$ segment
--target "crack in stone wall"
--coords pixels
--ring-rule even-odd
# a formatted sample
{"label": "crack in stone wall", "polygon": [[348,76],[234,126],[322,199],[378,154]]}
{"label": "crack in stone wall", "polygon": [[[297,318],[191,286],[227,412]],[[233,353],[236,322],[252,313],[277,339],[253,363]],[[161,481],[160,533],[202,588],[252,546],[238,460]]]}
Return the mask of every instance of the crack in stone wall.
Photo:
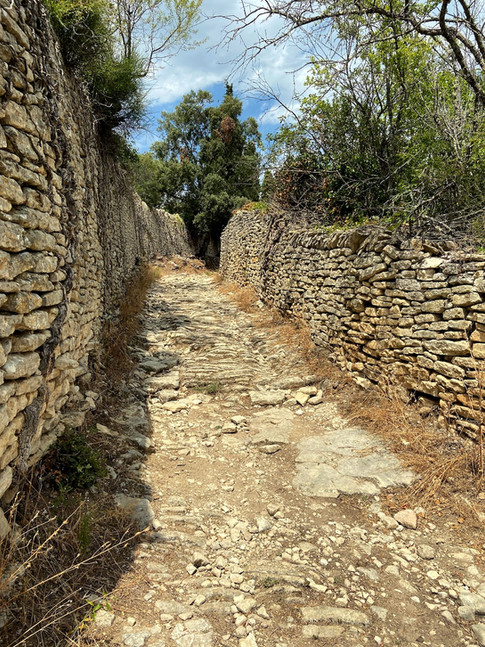
{"label": "crack in stone wall", "polygon": [[[427,404],[439,406],[443,415],[458,428],[475,437],[483,422],[485,402],[482,396],[485,371],[485,254],[460,252],[452,243],[436,245],[420,239],[408,239],[398,232],[370,226],[327,234],[308,224],[292,223],[287,214],[242,211],[235,214],[221,237],[221,272],[225,279],[254,287],[262,300],[273,305],[283,312],[308,323],[315,343],[328,349],[329,357],[347,371],[364,387],[376,382],[388,393],[407,399],[412,394],[426,399]],[[274,241],[270,247],[264,243],[268,240]]]}
{"label": "crack in stone wall", "polygon": [[99,139],[83,83],[63,68],[57,41],[40,0],[0,0],[0,496],[4,501],[12,494],[14,476],[38,460],[70,421],[81,418],[94,405],[93,396],[88,390],[91,364],[99,351],[99,336],[104,318],[115,313],[125,284],[143,260],[157,254],[191,254],[187,233],[179,217],[149,208],[136,196],[125,174]]}

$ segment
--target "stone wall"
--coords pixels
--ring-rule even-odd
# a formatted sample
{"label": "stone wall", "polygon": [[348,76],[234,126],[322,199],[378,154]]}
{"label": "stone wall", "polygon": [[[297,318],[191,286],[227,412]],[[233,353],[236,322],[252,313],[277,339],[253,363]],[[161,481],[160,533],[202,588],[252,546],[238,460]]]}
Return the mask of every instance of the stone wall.
{"label": "stone wall", "polygon": [[142,260],[154,254],[190,253],[185,229],[178,217],[147,208],[133,192],[122,171],[98,138],[88,99],[78,79],[74,79],[64,70],[53,33],[39,0],[0,0],[0,498],[10,487],[15,469],[22,471],[42,455],[77,410],[81,413],[94,405],[95,394],[88,392],[90,357],[97,351],[103,318],[115,311],[125,282]]}
{"label": "stone wall", "polygon": [[406,397],[411,392],[435,402],[453,423],[473,435],[482,422],[485,404],[481,397],[485,364],[485,254],[458,252],[451,243],[438,246],[419,239],[407,239],[401,234],[378,228],[366,227],[326,234],[308,226],[296,226],[283,214],[240,211],[233,216],[222,236],[221,271],[225,279],[254,287],[262,300],[309,324],[314,342],[328,349],[329,357],[351,373],[362,386],[377,383],[385,389]]}

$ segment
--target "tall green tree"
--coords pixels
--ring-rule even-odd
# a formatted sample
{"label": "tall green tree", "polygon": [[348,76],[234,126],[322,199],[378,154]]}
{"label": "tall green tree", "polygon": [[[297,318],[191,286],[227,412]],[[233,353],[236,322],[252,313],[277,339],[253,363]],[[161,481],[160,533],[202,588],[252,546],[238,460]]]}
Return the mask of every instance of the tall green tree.
{"label": "tall green tree", "polygon": [[[200,90],[188,93],[172,113],[163,112],[160,121],[159,131],[164,138],[153,145],[152,152],[156,168],[151,174],[151,187],[155,186],[159,196],[158,205],[181,214],[190,229],[200,241],[217,240],[230,217],[232,210],[249,201],[258,200],[260,187],[259,181],[260,157],[258,151],[261,140],[256,121],[252,118],[241,121],[242,102],[234,96],[231,85],[227,85],[223,101],[217,106],[212,105],[212,97],[209,92]],[[138,187],[143,198],[148,197],[153,205],[153,196],[139,183]]]}

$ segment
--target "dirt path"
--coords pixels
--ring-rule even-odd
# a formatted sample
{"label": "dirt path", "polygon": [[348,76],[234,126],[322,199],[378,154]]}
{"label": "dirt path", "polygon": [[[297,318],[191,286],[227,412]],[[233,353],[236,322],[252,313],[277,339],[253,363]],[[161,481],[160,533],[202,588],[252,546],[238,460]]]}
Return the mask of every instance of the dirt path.
{"label": "dirt path", "polygon": [[[406,528],[380,510],[385,487],[410,483],[414,477],[375,437],[348,424],[321,391],[296,350],[281,345],[275,334],[259,328],[219,291],[208,275],[175,273],[160,280],[152,290],[147,308],[145,340],[138,349],[140,364],[113,429],[121,429],[133,445],[121,460],[129,462],[133,480],[120,478],[118,503],[129,508],[152,528],[138,548],[131,572],[127,573],[112,598],[110,610],[98,611],[92,633],[98,645],[162,647],[300,647],[317,644],[345,647],[369,645],[454,647],[458,645],[485,645],[485,577],[475,565],[476,550],[449,543],[434,525],[419,517],[417,529]],[[413,513],[409,511],[403,523],[413,526]]]}

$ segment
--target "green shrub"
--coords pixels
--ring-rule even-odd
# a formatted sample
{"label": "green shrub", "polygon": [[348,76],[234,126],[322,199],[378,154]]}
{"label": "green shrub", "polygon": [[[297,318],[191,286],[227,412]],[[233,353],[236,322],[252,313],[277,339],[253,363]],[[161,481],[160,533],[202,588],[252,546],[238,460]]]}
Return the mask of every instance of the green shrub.
{"label": "green shrub", "polygon": [[96,64],[103,55],[110,51],[107,9],[106,0],[43,0],[44,4],[48,10],[51,21],[59,39],[61,50],[65,61],[68,66],[83,70]]}
{"label": "green shrub", "polygon": [[127,131],[139,126],[144,113],[143,77],[144,73],[143,62],[136,56],[117,56],[111,26],[110,5],[107,0],[43,0],[59,40],[61,50],[65,63],[85,80],[91,96],[95,114],[102,131],[108,131],[114,128]]}
{"label": "green shrub", "polygon": [[58,487],[65,492],[75,489],[85,489],[93,485],[97,479],[106,474],[106,467],[100,454],[89,445],[86,436],[79,432],[69,431],[57,441],[52,450],[49,462],[50,470]]}

